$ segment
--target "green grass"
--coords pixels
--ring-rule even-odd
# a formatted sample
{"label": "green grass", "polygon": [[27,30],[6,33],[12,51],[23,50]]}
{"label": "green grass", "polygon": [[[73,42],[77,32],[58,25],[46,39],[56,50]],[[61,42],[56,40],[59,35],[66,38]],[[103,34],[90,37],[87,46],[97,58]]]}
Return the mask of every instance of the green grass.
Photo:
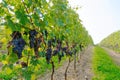
{"label": "green grass", "polygon": [[93,66],[92,64],[93,68],[94,74],[93,80],[120,80],[120,66],[118,66],[114,63],[112,59],[107,53],[108,52],[103,49],[97,46],[97,47],[94,48],[94,54],[92,62]]}

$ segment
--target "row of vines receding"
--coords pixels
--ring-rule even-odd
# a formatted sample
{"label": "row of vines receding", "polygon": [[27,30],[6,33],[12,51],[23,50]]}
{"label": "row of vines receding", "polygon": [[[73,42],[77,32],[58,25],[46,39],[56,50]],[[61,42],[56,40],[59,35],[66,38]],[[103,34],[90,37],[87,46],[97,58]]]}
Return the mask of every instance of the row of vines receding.
{"label": "row of vines receding", "polygon": [[81,51],[83,47],[87,47],[88,45],[93,44],[92,38],[91,37],[81,23],[81,20],[79,19],[79,15],[77,14],[75,9],[73,9],[68,5],[68,1],[66,0],[2,0],[2,2],[0,2],[0,27],[1,31],[0,36],[1,40],[0,41],[0,48],[8,52],[1,53],[3,52],[0,52],[0,62],[2,62],[2,67],[0,67],[0,79],[10,80],[13,79],[19,79],[32,80],[37,79],[37,76],[43,73],[48,70],[52,69],[51,80],[54,80],[53,76],[55,69],[55,67],[58,67],[61,63],[62,65],[61,61],[63,61],[69,58],[69,62],[71,62],[71,58],[75,58],[74,59],[76,63],[77,55],[80,51]]}

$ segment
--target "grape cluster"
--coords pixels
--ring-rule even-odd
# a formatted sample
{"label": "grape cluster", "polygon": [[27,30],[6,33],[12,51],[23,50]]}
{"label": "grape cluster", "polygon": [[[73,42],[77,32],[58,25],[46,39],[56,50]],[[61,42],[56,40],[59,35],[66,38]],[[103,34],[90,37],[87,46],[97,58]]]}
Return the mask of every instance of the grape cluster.
{"label": "grape cluster", "polygon": [[40,46],[41,41],[42,42],[40,37],[38,38],[36,38],[36,35],[39,33],[35,30],[31,30],[30,32],[29,30],[29,37],[30,43],[29,41],[30,45],[30,48],[34,48],[35,55],[38,56],[38,49]]}
{"label": "grape cluster", "polygon": [[12,39],[18,39],[22,37],[21,33],[18,31],[13,31],[13,33],[11,35]]}
{"label": "grape cluster", "polygon": [[52,49],[49,47],[47,50],[46,56],[46,60],[49,65],[50,61],[50,60],[52,56]]}
{"label": "grape cluster", "polygon": [[52,55],[55,56],[57,55],[59,51],[57,50],[58,49],[54,50]]}
{"label": "grape cluster", "polygon": [[56,54],[55,52],[52,54],[55,54],[53,55],[58,54],[58,59],[60,63],[61,60],[63,56],[64,58],[64,52],[62,50],[62,41],[61,40],[57,40],[56,52],[57,50]]}
{"label": "grape cluster", "polygon": [[63,52],[67,53],[68,47],[63,47],[62,50]]}
{"label": "grape cluster", "polygon": [[12,51],[17,54],[19,59],[22,57],[22,52],[24,48],[26,43],[24,39],[22,37],[20,32],[18,31],[14,31],[11,36],[12,38],[12,42],[11,40],[12,46],[13,46]]}
{"label": "grape cluster", "polygon": [[48,42],[48,49],[46,51],[46,60],[49,65],[50,62],[51,57],[52,59],[52,51],[51,46],[52,48],[52,43],[50,39]]}
{"label": "grape cluster", "polygon": [[30,32],[29,30],[29,36],[30,44],[30,48],[34,48],[35,46],[35,36],[39,33],[35,30],[31,30]]}
{"label": "grape cluster", "polygon": [[52,45],[52,43],[50,39],[48,42],[48,47],[50,48]]}
{"label": "grape cluster", "polygon": [[67,46],[62,48],[62,50],[65,54],[66,53],[67,56],[72,56],[73,52],[69,49],[68,44],[67,42]]}

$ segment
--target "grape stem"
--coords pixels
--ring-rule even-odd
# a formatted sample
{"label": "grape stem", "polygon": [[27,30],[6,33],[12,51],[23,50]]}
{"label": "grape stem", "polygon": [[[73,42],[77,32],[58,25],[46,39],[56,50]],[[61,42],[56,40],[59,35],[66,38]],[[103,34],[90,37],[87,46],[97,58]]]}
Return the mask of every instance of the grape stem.
{"label": "grape stem", "polygon": [[28,65],[30,56],[28,52],[27,64],[28,67]]}
{"label": "grape stem", "polygon": [[51,60],[52,68],[51,80],[53,80],[53,77],[55,69],[54,70],[55,66],[53,60],[52,62]]}
{"label": "grape stem", "polygon": [[65,80],[67,80],[67,72],[71,62],[70,58],[69,56],[69,61],[65,71]]}

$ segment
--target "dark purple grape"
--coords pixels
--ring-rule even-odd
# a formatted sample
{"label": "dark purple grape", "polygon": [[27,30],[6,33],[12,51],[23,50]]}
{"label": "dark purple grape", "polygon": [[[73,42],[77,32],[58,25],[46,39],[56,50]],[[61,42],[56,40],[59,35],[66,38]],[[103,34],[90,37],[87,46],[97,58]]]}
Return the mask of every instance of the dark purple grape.
{"label": "dark purple grape", "polygon": [[41,43],[41,40],[39,38],[35,38],[35,36],[39,33],[35,30],[31,30],[30,32],[29,30],[29,36],[30,42],[29,42],[30,44],[30,48],[34,48]]}
{"label": "dark purple grape", "polygon": [[69,47],[66,47],[62,48],[62,51],[66,53],[68,48]]}
{"label": "dark purple grape", "polygon": [[12,51],[18,55],[18,58],[21,58],[23,49],[24,49],[26,42],[25,43],[24,39],[20,38],[16,39],[13,39],[11,42],[13,47],[12,50]]}
{"label": "dark purple grape", "polygon": [[46,60],[49,65],[50,61],[50,60],[52,56],[52,50],[53,49],[49,48],[47,50],[46,56]]}
{"label": "dark purple grape", "polygon": [[30,40],[29,44],[30,42],[30,48],[34,48],[35,44],[35,38],[31,37]]}
{"label": "dark purple grape", "polygon": [[55,56],[60,52],[58,50],[54,50],[53,52],[53,56]]}
{"label": "dark purple grape", "polygon": [[29,30],[29,36],[32,37],[30,36],[35,36],[39,33],[35,30],[31,30],[30,32]]}
{"label": "dark purple grape", "polygon": [[35,30],[31,30],[30,32],[29,30],[29,38],[30,42],[29,40],[30,46],[30,48],[34,48],[34,50],[36,57],[40,56],[38,54],[38,49],[40,46],[40,44],[42,41],[41,37],[37,38],[36,39],[36,35],[39,33]]}
{"label": "dark purple grape", "polygon": [[52,45],[52,43],[50,39],[48,42],[48,47],[51,47]]}
{"label": "dark purple grape", "polygon": [[13,39],[17,39],[22,37],[20,32],[18,31],[14,31],[11,35],[11,36]]}
{"label": "dark purple grape", "polygon": [[17,40],[19,41],[18,44],[22,49],[24,48],[26,43],[24,39],[21,38]]}

